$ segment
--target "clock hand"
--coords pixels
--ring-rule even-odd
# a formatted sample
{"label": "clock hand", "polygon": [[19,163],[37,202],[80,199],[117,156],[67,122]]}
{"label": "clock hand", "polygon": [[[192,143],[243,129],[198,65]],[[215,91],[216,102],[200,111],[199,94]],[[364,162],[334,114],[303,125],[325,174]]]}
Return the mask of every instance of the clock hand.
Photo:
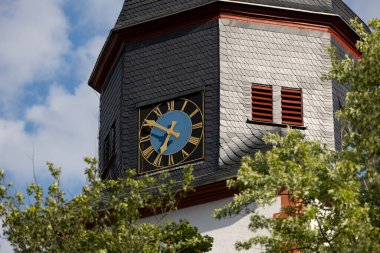
{"label": "clock hand", "polygon": [[[172,131],[174,130],[172,129],[174,128],[168,129],[159,124],[155,121],[153,120],[149,120],[145,119],[146,124],[151,127],[156,127],[161,130],[165,132],[169,135],[169,134],[175,136],[175,138],[179,138],[180,134],[180,133]],[[174,120],[172,123],[172,125],[174,121],[175,122]]]}
{"label": "clock hand", "polygon": [[167,136],[163,144],[160,148],[160,153],[163,154],[167,149],[167,145],[169,140],[171,136],[174,132],[173,130],[177,122],[176,121],[172,121],[171,127],[167,132]]}
{"label": "clock hand", "polygon": [[171,136],[172,135],[167,135],[167,136],[164,143],[163,144],[160,148],[160,154],[163,154],[167,149],[167,144]]}

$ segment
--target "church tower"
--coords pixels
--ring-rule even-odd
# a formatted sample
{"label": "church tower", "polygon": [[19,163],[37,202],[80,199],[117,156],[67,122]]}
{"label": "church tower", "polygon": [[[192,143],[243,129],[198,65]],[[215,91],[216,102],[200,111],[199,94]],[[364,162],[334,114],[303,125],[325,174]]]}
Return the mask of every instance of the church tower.
{"label": "church tower", "polygon": [[[243,216],[215,222],[211,217],[212,211],[228,202],[234,193],[226,188],[226,180],[235,176],[242,157],[264,148],[262,138],[265,133],[282,131],[289,126],[302,130],[308,138],[322,141],[331,147],[339,149],[341,145],[340,127],[333,114],[341,105],[347,90],[331,81],[322,81],[320,77],[329,70],[331,63],[326,47],[335,46],[338,54],[359,58],[360,54],[355,50],[355,43],[359,38],[348,22],[357,15],[340,0],[159,0],[126,0],[116,24],[110,33],[89,80],[89,85],[100,94],[99,161],[103,180],[119,177],[124,170],[134,168],[141,174],[156,174],[167,170],[174,179],[180,177],[182,168],[188,164],[194,166],[195,185],[197,190],[180,204],[181,209],[171,215],[173,219],[186,218],[201,231],[215,237],[213,252],[234,252],[233,242],[249,237],[247,226],[249,219]],[[262,211],[265,215],[272,216],[281,208],[281,198],[273,206]]]}

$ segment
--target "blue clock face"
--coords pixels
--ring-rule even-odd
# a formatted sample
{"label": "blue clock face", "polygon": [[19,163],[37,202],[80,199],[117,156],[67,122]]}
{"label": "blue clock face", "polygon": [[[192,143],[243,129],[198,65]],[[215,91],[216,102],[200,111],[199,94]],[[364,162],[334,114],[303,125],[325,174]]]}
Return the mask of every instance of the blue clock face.
{"label": "blue clock face", "polygon": [[156,122],[158,124],[165,127],[165,128],[170,129],[173,123],[176,122],[176,124],[173,128],[173,131],[179,133],[178,137],[172,135],[168,136],[167,132],[160,129],[156,127],[153,128],[150,135],[151,137],[151,144],[154,149],[157,153],[161,153],[161,148],[164,144],[167,138],[169,138],[167,142],[167,149],[161,155],[171,155],[181,150],[188,142],[191,136],[192,130],[192,123],[189,117],[185,112],[177,111],[168,112],[162,115]]}
{"label": "blue clock face", "polygon": [[161,169],[174,167],[202,159],[204,154],[203,141],[203,127],[204,123],[203,110],[203,91],[189,96],[185,98],[179,98],[141,109],[139,113],[140,117],[139,148],[139,168],[140,172],[148,172],[157,169]]}

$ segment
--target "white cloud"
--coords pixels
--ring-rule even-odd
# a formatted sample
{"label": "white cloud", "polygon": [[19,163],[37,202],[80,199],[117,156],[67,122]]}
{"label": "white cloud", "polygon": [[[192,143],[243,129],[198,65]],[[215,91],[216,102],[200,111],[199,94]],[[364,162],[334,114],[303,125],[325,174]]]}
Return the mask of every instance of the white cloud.
{"label": "white cloud", "polygon": [[[17,185],[22,185],[32,181],[33,175],[33,166],[32,159],[34,150],[35,167],[38,176],[43,178],[48,174],[45,164],[47,160],[63,168],[63,182],[66,189],[78,189],[78,186],[83,185],[84,181],[83,170],[85,165],[82,158],[87,155],[94,156],[97,154],[98,104],[98,99],[94,92],[84,83],[75,90],[74,94],[70,94],[61,87],[57,86],[52,87],[45,104],[34,106],[27,110],[26,117],[24,120],[10,120],[0,119],[0,166],[12,173],[14,179]],[[25,130],[26,124],[31,124],[35,126],[35,131],[30,133]]]}
{"label": "white cloud", "polygon": [[[33,167],[32,158],[34,149],[34,158],[37,175],[43,177],[48,174],[45,163],[49,161],[63,168],[63,181],[67,190],[73,187],[76,191],[84,182],[84,166],[83,157],[87,155],[96,157],[97,151],[98,111],[99,111],[98,96],[84,81],[71,94],[61,86],[57,84],[51,86],[44,103],[32,106],[26,110],[24,119],[14,119],[0,118],[0,166],[12,174],[19,186],[33,180]],[[100,37],[95,37],[77,50],[76,65],[81,66],[78,71],[85,81],[97,57],[104,40]],[[35,130],[27,132],[28,127]]]}
{"label": "white cloud", "polygon": [[0,105],[5,106],[15,102],[17,96],[21,94],[25,86],[36,80],[47,80],[52,77],[63,63],[62,56],[67,53],[70,47],[70,43],[67,37],[67,31],[68,25],[65,16],[61,9],[62,1],[58,0],[36,0],[32,1],[28,0],[1,0],[0,5],[0,46],[0,84],[1,88],[0,99]]}

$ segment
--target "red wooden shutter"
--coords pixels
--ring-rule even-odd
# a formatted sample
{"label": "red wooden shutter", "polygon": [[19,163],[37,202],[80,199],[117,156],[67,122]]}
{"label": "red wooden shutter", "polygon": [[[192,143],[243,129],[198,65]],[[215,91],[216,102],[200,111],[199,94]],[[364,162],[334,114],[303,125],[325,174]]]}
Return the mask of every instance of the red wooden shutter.
{"label": "red wooden shutter", "polygon": [[282,124],[291,125],[303,125],[302,98],[302,90],[300,89],[296,89],[282,88],[281,91],[282,113]]}
{"label": "red wooden shutter", "polygon": [[271,86],[259,85],[252,85],[252,120],[256,121],[269,122],[273,122],[273,90]]}

